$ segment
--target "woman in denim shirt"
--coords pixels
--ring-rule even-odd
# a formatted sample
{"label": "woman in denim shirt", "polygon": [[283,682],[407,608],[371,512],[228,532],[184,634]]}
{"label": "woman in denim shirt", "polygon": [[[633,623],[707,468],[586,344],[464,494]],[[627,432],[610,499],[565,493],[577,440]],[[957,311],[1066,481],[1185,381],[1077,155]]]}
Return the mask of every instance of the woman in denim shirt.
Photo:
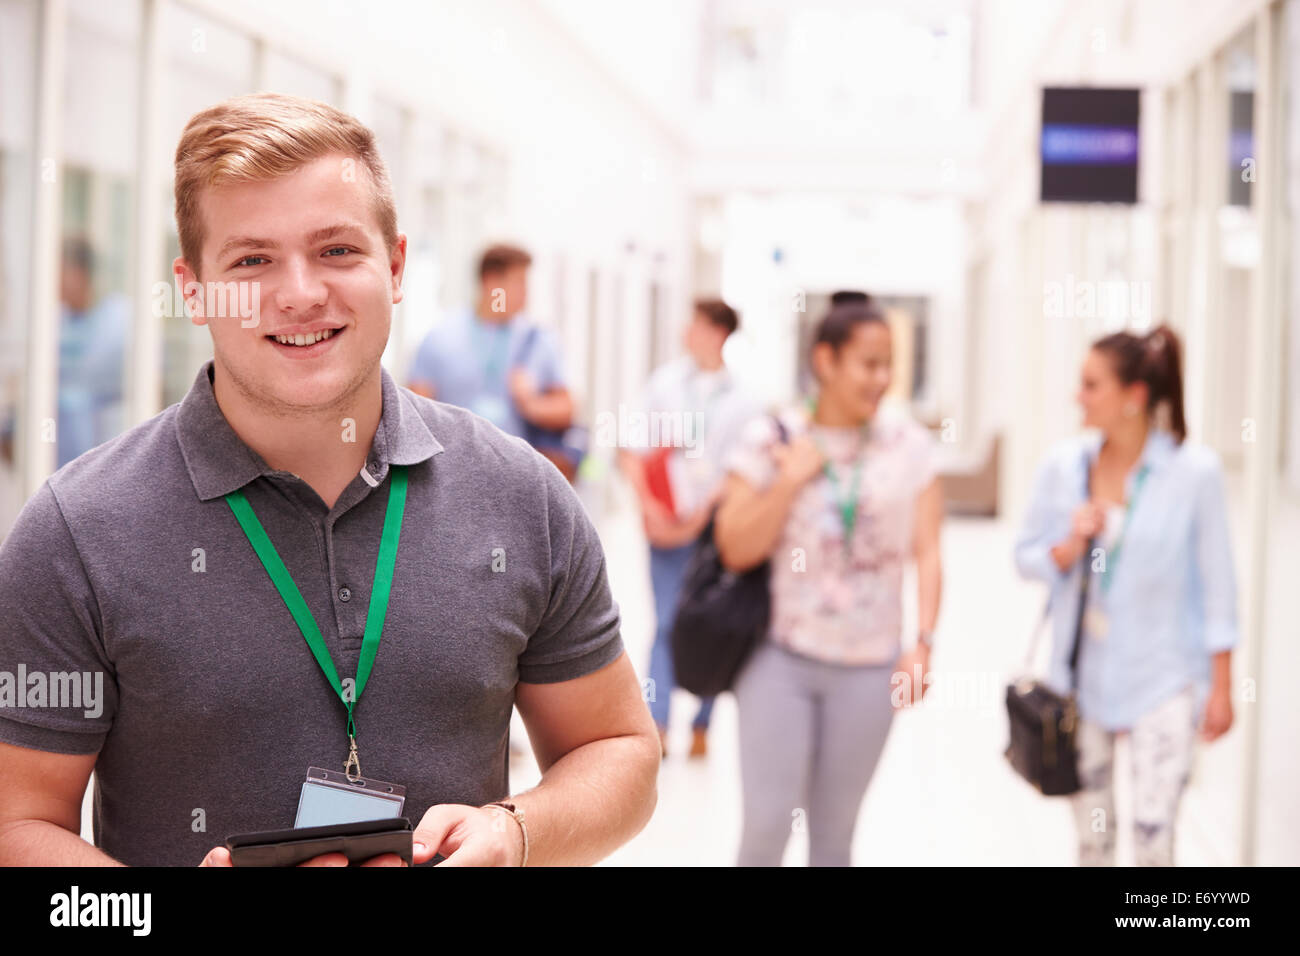
{"label": "woman in denim shirt", "polygon": [[1014,551],[1020,574],[1049,582],[1054,643],[1048,682],[1061,693],[1070,691],[1069,657],[1079,611],[1078,597],[1085,568],[1091,571],[1081,633],[1076,689],[1080,723],[1077,738],[1081,789],[1072,798],[1083,866],[1114,863],[1115,836],[1111,758],[1116,733],[1130,733],[1137,864],[1172,865],[1175,817],[1189,775],[1197,730],[1209,742],[1231,727],[1230,655],[1237,642],[1234,572],[1221,467],[1213,451],[1186,441],[1178,339],[1165,325],[1145,336],[1121,331],[1095,342],[1084,363],[1078,400],[1084,411],[1084,425],[1099,433],[1059,444],[1039,471],[1031,505]]}

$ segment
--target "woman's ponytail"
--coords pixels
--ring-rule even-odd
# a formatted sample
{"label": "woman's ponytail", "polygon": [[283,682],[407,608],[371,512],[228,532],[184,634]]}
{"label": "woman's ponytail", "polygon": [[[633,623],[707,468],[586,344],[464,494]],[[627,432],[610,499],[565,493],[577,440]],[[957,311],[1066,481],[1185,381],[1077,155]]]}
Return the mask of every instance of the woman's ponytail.
{"label": "woman's ponytail", "polygon": [[1112,357],[1114,370],[1121,382],[1126,385],[1142,382],[1148,386],[1148,414],[1164,417],[1156,421],[1175,435],[1180,443],[1186,438],[1186,431],[1181,364],[1181,344],[1177,335],[1167,324],[1162,324],[1145,335],[1138,335],[1125,331],[1109,335],[1096,342],[1092,347]]}
{"label": "woman's ponytail", "polygon": [[1163,405],[1167,419],[1165,426],[1182,442],[1186,436],[1186,427],[1181,366],[1181,344],[1176,334],[1168,325],[1162,324],[1145,335],[1146,360],[1143,378],[1148,383],[1152,408],[1156,409]]}

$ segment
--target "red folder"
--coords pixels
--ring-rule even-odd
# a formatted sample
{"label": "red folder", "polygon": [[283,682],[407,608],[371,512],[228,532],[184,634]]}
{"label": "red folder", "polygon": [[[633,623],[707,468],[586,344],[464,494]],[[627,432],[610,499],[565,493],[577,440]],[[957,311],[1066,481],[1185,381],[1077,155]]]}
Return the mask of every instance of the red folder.
{"label": "red folder", "polygon": [[662,503],[674,517],[677,517],[672,492],[667,465],[670,456],[675,449],[670,446],[662,446],[654,449],[642,459],[647,487],[652,497]]}

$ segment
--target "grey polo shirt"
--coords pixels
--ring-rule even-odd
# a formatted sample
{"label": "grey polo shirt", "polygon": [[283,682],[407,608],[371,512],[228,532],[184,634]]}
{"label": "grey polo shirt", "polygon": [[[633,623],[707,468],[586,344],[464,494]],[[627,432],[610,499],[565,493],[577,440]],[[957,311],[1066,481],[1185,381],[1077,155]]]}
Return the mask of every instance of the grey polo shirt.
{"label": "grey polo shirt", "polygon": [[383,413],[365,466],[330,509],[301,478],[272,469],[233,432],[215,401],[208,362],[183,401],[57,471],[28,502],[0,550],[0,741],[45,751],[97,755],[94,802],[95,844],[125,864],[194,865],[234,833],[291,827],[308,765],[343,770],[346,714],[222,495],[242,487],[315,617],[341,679],[356,673],[387,498],[390,465],[409,465],[408,498],[386,622],[375,666],[355,712],[363,774],[407,786],[406,815],[416,822],[435,803],[479,805],[508,795],[508,728],[517,684],[572,680],[612,663],[623,649],[600,542],[578,499],[557,469],[524,443],[465,410],[414,395],[383,374]]}

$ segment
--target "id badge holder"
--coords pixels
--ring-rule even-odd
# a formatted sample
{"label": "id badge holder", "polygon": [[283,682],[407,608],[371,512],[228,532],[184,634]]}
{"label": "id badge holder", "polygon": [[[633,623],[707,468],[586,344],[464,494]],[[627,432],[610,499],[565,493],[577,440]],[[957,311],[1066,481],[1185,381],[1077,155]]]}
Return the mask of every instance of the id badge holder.
{"label": "id badge holder", "polygon": [[402,817],[406,794],[405,787],[389,782],[353,776],[319,767],[309,767],[301,792],[294,829]]}

